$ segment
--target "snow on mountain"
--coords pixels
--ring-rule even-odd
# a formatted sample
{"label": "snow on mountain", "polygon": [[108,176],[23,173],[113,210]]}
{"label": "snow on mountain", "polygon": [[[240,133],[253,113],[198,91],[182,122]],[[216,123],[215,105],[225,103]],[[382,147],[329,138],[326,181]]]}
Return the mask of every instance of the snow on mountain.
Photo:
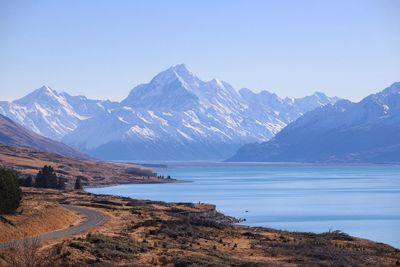
{"label": "snow on mountain", "polygon": [[229,84],[221,80],[202,81],[182,64],[171,67],[155,76],[149,83],[136,86],[121,103],[98,100],[92,100],[82,96],[72,96],[66,93],[59,93],[46,86],[36,90],[22,98],[11,102],[0,101],[0,113],[35,132],[56,140],[60,140],[76,148],[100,158],[119,159],[222,159],[232,155],[241,145],[251,142],[259,142],[268,140],[290,123],[305,113],[315,108],[336,102],[338,98],[330,98],[321,93],[298,99],[282,98],[266,91],[255,93],[248,89],[237,91]]}
{"label": "snow on mountain", "polygon": [[[95,116],[85,121],[74,131],[64,137],[63,141],[69,144],[98,157],[117,159],[221,159],[234,153],[237,148],[246,143],[268,140],[289,123],[314,107],[336,102],[336,98],[329,98],[324,95],[314,95],[306,99],[282,99],[265,91],[257,94],[245,89],[238,92],[228,83],[214,79],[210,81],[202,81],[187,69],[185,65],[177,65],[166,70],[155,76],[149,83],[136,86],[118,107],[113,108],[110,113],[103,116]],[[306,101],[310,102],[310,106],[303,103]]]}
{"label": "snow on mountain", "polygon": [[318,162],[334,161],[343,162],[370,162],[381,163],[400,162],[400,83],[395,83],[379,93],[370,95],[356,104],[346,100],[340,100],[334,105],[327,105],[309,112],[287,126],[271,140],[267,142],[250,144],[244,146],[229,160],[234,161],[285,161]]}
{"label": "snow on mountain", "polygon": [[281,98],[275,94],[267,91],[263,91],[256,93],[248,89],[241,89],[240,92],[241,96],[248,102],[248,108],[246,111],[246,115],[252,118],[257,123],[264,125],[268,125],[271,133],[267,138],[258,138],[261,140],[267,140],[284,128],[286,125],[295,120],[307,112],[322,106],[335,103],[340,98],[334,97],[328,97],[324,94],[316,91],[313,95],[300,98]]}
{"label": "snow on mountain", "polygon": [[93,116],[105,113],[107,109],[112,106],[112,102],[108,101],[93,100],[89,100],[85,97],[81,96],[71,96],[66,93],[58,93],[46,85],[21,98],[12,102],[0,101],[0,114],[7,116],[16,122],[37,133],[55,140],[59,140],[67,134],[75,130],[81,122]]}

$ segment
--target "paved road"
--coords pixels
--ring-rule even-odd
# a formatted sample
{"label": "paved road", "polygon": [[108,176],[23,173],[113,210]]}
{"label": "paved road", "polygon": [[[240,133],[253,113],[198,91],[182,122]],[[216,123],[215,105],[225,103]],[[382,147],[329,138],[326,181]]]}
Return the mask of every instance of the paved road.
{"label": "paved road", "polygon": [[[64,236],[77,234],[83,232],[100,225],[104,223],[106,219],[106,217],[103,213],[99,212],[86,208],[76,206],[66,205],[62,205],[66,208],[81,214],[85,216],[86,218],[84,221],[77,225],[68,228],[45,234],[26,238],[18,240],[13,242],[16,242],[20,244],[25,241],[30,241],[35,239],[39,241],[43,241],[52,239]],[[4,242],[0,244],[0,250],[8,247],[13,243],[11,242]]]}

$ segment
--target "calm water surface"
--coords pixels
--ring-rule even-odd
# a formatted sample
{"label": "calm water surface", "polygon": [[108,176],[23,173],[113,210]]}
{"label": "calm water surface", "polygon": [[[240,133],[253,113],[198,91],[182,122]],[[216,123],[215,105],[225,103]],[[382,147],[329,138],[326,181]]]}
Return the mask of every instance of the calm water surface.
{"label": "calm water surface", "polygon": [[400,248],[400,166],[372,165],[358,166],[258,164],[196,163],[168,163],[168,168],[157,171],[163,175],[170,175],[175,178],[192,181],[191,183],[157,184],[143,184],[123,185],[101,188],[91,188],[86,190],[95,193],[110,194],[137,198],[175,202],[204,202],[216,204],[218,210],[230,215],[246,219],[245,224],[255,226],[264,226],[288,230],[322,232],[331,230],[341,230],[352,235],[387,243]]}

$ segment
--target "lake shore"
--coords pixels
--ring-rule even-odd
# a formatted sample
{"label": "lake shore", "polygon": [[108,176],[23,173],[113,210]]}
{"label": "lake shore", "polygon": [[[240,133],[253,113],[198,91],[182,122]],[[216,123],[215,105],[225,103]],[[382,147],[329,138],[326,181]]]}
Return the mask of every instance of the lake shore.
{"label": "lake shore", "polygon": [[[220,266],[243,265],[249,266],[282,265],[288,266],[307,265],[368,265],[393,266],[400,261],[400,251],[388,245],[350,236],[346,234],[336,231],[319,234],[299,232],[282,231],[260,227],[249,227],[237,225],[237,220],[216,211],[215,205],[207,204],[177,203],[169,203],[158,201],[143,200],[105,195],[98,195],[80,191],[61,191],[24,188],[24,199],[53,203],[53,205],[69,205],[86,207],[103,213],[109,220],[89,233],[83,233],[76,237],[67,237],[43,243],[42,257],[50,257],[54,263],[67,263],[74,266],[85,266],[93,264],[115,264],[163,265],[186,264],[203,265],[212,264]],[[8,256],[4,256],[2,260],[6,260]]]}
{"label": "lake shore", "polygon": [[174,177],[193,181],[189,183],[153,184],[142,185],[138,184],[117,185],[112,187],[88,189],[91,193],[109,194],[142,199],[170,202],[212,203],[217,205],[219,211],[231,216],[246,219],[245,225],[252,226],[261,226],[284,230],[323,233],[330,229],[341,230],[353,236],[358,236],[400,247],[400,232],[397,225],[400,221],[400,211],[397,204],[400,199],[400,193],[399,166],[365,165],[318,165],[250,164],[198,163],[171,163],[168,169],[158,170],[161,175]]}

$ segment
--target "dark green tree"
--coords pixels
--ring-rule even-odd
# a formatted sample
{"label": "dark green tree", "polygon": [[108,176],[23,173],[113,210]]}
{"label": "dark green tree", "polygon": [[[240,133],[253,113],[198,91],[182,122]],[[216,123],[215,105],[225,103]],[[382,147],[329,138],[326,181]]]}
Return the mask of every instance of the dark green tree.
{"label": "dark green tree", "polygon": [[35,187],[40,188],[52,188],[56,189],[58,184],[58,178],[52,167],[50,166],[45,165],[38,173],[35,180]]}
{"label": "dark green tree", "polygon": [[33,182],[32,177],[33,176],[29,175],[25,178],[18,178],[18,184],[21,186],[27,187],[31,187],[33,186]]}
{"label": "dark green tree", "polygon": [[76,179],[74,187],[75,190],[79,190],[83,189],[82,182],[81,183],[81,178],[79,175]]}
{"label": "dark green tree", "polygon": [[4,169],[0,169],[0,214],[4,214],[13,213],[19,207],[21,199],[21,190],[18,183],[17,176],[14,172]]}
{"label": "dark green tree", "polygon": [[25,186],[25,179],[23,178],[17,178],[17,183],[18,181],[19,186]]}

